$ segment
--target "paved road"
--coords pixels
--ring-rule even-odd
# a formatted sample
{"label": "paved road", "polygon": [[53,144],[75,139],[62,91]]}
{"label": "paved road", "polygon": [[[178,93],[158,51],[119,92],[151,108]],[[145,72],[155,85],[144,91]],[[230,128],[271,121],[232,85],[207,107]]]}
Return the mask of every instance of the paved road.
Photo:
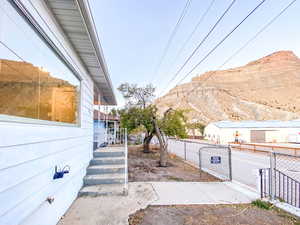
{"label": "paved road", "polygon": [[265,154],[261,154],[248,152],[244,152],[236,151],[232,150],[232,176],[233,180],[242,183],[258,190],[258,186],[259,178],[258,170],[261,168],[269,168],[270,166],[270,161],[269,157]]}

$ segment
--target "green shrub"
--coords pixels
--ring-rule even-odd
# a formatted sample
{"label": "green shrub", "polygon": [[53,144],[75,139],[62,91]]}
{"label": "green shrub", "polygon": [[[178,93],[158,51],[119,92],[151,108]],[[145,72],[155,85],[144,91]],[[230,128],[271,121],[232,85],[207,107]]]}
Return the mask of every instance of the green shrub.
{"label": "green shrub", "polygon": [[256,199],[258,200],[252,201],[252,205],[256,206],[256,207],[268,210],[272,208],[272,204],[268,202],[260,200],[261,199]]}

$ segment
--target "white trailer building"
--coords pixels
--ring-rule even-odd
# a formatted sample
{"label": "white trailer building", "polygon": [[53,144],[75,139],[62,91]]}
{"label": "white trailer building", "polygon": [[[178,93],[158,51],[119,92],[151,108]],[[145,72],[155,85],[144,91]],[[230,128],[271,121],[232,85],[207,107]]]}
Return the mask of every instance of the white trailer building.
{"label": "white trailer building", "polygon": [[[93,117],[94,103],[101,104],[115,105],[116,101],[95,27],[87,0],[2,0],[0,6],[0,225],[30,224],[43,225],[52,225],[56,224],[75,199],[82,185],[86,169],[93,154]],[[69,172],[60,179],[54,179],[55,168],[66,168]]]}
{"label": "white trailer building", "polygon": [[239,141],[247,143],[266,143],[277,142],[281,143],[292,142],[299,142],[300,122],[298,119],[293,121],[224,121],[214,122],[207,125],[204,132],[205,138],[216,143],[224,144],[228,144],[230,142],[234,142],[237,137]]}

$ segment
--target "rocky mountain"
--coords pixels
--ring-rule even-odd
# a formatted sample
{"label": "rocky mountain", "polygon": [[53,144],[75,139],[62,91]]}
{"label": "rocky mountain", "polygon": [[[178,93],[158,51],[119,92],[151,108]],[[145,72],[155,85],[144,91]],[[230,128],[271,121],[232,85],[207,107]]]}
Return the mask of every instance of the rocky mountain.
{"label": "rocky mountain", "polygon": [[213,121],[226,120],[288,120],[300,118],[300,60],[292,51],[279,51],[252,62],[240,67],[224,70],[214,71],[210,71],[198,76],[194,77],[191,82],[179,85],[172,89],[165,95],[157,99],[156,103],[161,113],[170,107],[178,109],[184,109],[188,110],[187,116],[190,121],[198,121],[206,124]]}
{"label": "rocky mountain", "polygon": [[46,120],[61,122],[75,123],[77,118],[78,92],[77,87],[62,79],[57,78],[44,69],[27,62],[15,61],[14,60],[0,59],[0,114]]}

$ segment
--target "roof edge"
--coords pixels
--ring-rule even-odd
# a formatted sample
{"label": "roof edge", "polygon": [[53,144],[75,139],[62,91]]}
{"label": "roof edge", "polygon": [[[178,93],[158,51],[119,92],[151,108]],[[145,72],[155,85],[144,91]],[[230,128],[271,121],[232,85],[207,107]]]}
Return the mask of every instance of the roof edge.
{"label": "roof edge", "polygon": [[97,31],[94,20],[92,15],[90,6],[88,0],[75,0],[78,6],[80,13],[81,14],[85,24],[89,36],[95,51],[98,61],[102,68],[107,82],[112,91],[113,97],[113,101],[110,105],[117,105],[117,103],[115,95],[110,77],[107,67],[107,65],[104,56],[102,47],[100,43]]}

